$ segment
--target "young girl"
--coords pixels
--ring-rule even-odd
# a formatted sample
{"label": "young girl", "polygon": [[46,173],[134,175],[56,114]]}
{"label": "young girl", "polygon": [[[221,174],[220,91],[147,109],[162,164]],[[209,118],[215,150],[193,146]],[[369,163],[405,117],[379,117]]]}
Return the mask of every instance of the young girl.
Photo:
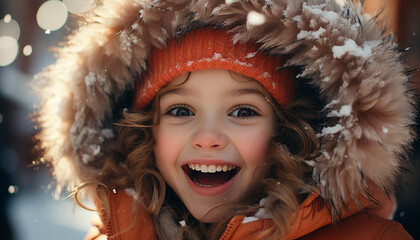
{"label": "young girl", "polygon": [[87,198],[94,200],[101,218],[87,239],[131,239],[412,239],[401,225],[386,218],[392,215],[394,186],[404,165],[404,150],[412,140],[413,107],[401,54],[389,36],[384,36],[374,21],[363,15],[358,5],[342,6],[333,1],[322,0],[312,1],[291,0],[271,1],[122,1],[102,0],[94,10],[80,17],[80,27],[71,34],[67,43],[58,50],[58,61],[38,76],[41,95],[43,99],[38,118],[42,129],[39,135],[40,144],[53,168],[59,192],[65,187],[73,192],[78,203]]}

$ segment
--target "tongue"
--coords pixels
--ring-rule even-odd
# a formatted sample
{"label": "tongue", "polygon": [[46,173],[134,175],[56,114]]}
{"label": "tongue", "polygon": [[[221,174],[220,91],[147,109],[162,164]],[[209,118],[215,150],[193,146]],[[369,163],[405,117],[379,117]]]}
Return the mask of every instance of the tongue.
{"label": "tongue", "polygon": [[194,182],[201,186],[206,187],[212,187],[222,185],[228,181],[235,175],[236,171],[232,170],[233,171],[224,172],[210,173],[206,173],[196,172],[194,180],[196,180]]}

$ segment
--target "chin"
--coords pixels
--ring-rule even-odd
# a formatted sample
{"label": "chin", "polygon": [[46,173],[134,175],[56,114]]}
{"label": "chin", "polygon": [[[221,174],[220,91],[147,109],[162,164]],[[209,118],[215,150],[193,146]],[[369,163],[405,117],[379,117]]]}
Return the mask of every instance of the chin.
{"label": "chin", "polygon": [[227,218],[226,212],[221,208],[219,209],[215,209],[204,212],[202,210],[195,213],[194,214],[191,210],[190,212],[194,218],[203,223],[215,223],[219,222],[225,218],[226,216]]}

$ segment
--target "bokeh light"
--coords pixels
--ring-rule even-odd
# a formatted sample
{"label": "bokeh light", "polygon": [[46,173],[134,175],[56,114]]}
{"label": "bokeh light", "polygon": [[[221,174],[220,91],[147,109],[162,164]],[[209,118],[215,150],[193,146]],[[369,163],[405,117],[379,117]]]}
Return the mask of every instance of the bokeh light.
{"label": "bokeh light", "polygon": [[67,8],[70,13],[77,14],[83,13],[91,9],[93,5],[93,0],[63,0],[63,1]]}
{"label": "bokeh light", "polygon": [[12,63],[16,58],[18,54],[19,49],[17,40],[14,38],[10,36],[0,36],[0,66],[6,66]]}
{"label": "bokeh light", "polygon": [[19,190],[18,186],[14,185],[10,185],[8,188],[8,192],[11,194],[17,194]]}
{"label": "bokeh light", "polygon": [[[11,18],[12,17],[8,14],[5,18],[1,20],[0,21],[0,36],[8,36],[12,37],[17,40],[19,39],[20,35],[20,27],[18,23],[18,22],[13,19],[11,19]],[[11,17],[9,19],[9,17],[6,17],[9,16]]]}
{"label": "bokeh light", "polygon": [[23,49],[23,54],[26,56],[30,56],[32,53],[32,46],[30,45],[26,45]]}
{"label": "bokeh light", "polygon": [[38,11],[36,16],[38,25],[43,29],[46,30],[54,31],[60,29],[65,23],[67,21],[68,13],[67,9],[65,5],[62,1],[52,0],[43,3],[38,10]]}
{"label": "bokeh light", "polygon": [[6,14],[4,18],[4,22],[9,23],[12,19],[11,15],[10,14]]}

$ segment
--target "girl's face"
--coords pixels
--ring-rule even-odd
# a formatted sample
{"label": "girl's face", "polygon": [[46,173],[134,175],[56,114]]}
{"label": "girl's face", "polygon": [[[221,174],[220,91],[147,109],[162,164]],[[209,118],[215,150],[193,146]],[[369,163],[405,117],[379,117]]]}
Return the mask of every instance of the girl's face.
{"label": "girl's face", "polygon": [[223,203],[239,201],[252,192],[268,170],[265,164],[268,144],[274,130],[274,121],[272,105],[266,100],[266,91],[257,81],[245,79],[235,79],[227,70],[217,69],[211,69],[193,72],[185,82],[186,75],[181,76],[168,83],[170,89],[162,94],[160,102],[160,121],[153,131],[155,141],[154,150],[157,166],[169,186],[174,190],[193,216],[200,221],[209,223],[219,221],[225,217],[226,213],[221,210],[209,211]]}

